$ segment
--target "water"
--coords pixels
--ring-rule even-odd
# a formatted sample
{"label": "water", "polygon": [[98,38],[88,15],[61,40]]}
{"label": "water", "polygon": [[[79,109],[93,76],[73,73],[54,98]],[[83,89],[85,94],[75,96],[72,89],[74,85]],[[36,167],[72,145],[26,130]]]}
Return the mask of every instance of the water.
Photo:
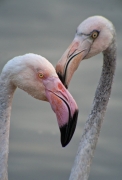
{"label": "water", "polygon": [[[100,136],[92,166],[89,180],[101,180],[105,179],[110,180],[122,180],[122,133],[122,84],[121,80],[122,74],[122,63],[121,59],[122,55],[122,2],[118,0],[114,1],[115,0],[98,1],[94,0],[82,2],[79,0],[63,1],[59,0],[45,1],[39,0],[31,1],[23,0],[19,1],[13,0],[0,0],[0,71],[8,60],[16,56],[31,52],[39,54],[46,57],[55,66],[56,63],[73,39],[76,28],[84,19],[92,15],[103,15],[112,21],[116,28],[118,44],[117,66],[112,95],[108,107],[104,122],[102,127]],[[55,115],[52,111],[49,104],[34,99],[24,92],[18,89],[15,93],[12,108],[10,137],[9,170],[9,180],[17,179],[18,180],[33,180],[38,179],[61,180],[68,179],[74,160],[84,125],[90,111],[95,90],[101,73],[102,63],[102,55],[99,55],[89,60],[83,61],[72,79],[69,89],[76,101],[79,107],[79,116],[77,129],[71,142],[66,148],[62,148],[60,144],[60,135]]]}

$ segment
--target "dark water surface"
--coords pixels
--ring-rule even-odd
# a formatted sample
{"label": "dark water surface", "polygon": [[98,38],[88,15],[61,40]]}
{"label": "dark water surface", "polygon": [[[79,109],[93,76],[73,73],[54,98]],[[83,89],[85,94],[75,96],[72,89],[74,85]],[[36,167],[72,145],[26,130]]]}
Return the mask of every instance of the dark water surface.
{"label": "dark water surface", "polygon": [[[86,18],[92,15],[103,15],[112,21],[116,28],[118,45],[117,66],[112,93],[98,143],[94,158],[89,180],[122,180],[122,59],[121,61],[122,53],[122,0],[110,0],[102,1],[92,0],[88,1],[74,0],[67,1],[61,0],[44,0],[23,0],[19,1],[15,0],[0,0],[0,69],[1,70],[6,62],[15,56],[31,52],[44,55],[54,66],[72,40],[78,24]],[[101,73],[102,63],[102,55],[99,55],[88,60],[83,61],[72,79],[69,89],[76,101],[79,107],[79,116],[77,129],[71,142],[66,148],[62,148],[60,144],[60,135],[55,115],[52,111],[49,104],[34,99],[24,92],[18,89],[15,93],[13,101],[11,118],[10,141],[9,166],[8,165],[9,175],[9,180],[35,180],[39,179],[48,180],[67,180],[69,176],[74,160],[82,133],[84,125],[90,111],[95,90]]]}

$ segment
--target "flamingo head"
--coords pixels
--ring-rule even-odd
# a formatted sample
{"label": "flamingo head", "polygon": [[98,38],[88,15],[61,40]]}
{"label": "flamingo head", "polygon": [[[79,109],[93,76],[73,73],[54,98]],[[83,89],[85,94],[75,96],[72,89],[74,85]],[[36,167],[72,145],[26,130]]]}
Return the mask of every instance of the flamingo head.
{"label": "flamingo head", "polygon": [[32,54],[27,54],[25,55],[16,57],[8,62],[3,69],[3,70],[2,74],[6,75],[6,73],[8,77],[5,79],[9,79],[10,83],[8,84],[11,84],[16,87],[18,87],[37,99],[49,102],[52,108],[56,115],[61,134],[61,143],[63,147],[67,145],[70,141],[74,133],[77,121],[78,112],[78,108],[76,103],[74,99],[61,82],[57,75],[55,70],[51,63],[43,57],[38,55]]}
{"label": "flamingo head", "polygon": [[81,61],[81,60],[90,58],[91,57],[101,52],[104,52],[112,43],[114,39],[115,35],[115,30],[113,24],[107,19],[101,16],[92,16],[83,21],[78,27],[73,41],[66,51],[65,52],[59,61],[56,66],[56,71],[63,84],[64,84],[67,89],[69,84],[69,83],[74,73],[78,67]]}

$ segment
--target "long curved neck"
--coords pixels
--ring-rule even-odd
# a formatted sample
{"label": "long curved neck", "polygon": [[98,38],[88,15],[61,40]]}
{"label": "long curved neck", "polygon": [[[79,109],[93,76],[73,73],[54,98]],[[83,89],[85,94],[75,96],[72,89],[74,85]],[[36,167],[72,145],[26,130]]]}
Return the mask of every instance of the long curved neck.
{"label": "long curved neck", "polygon": [[98,86],[96,90],[95,96],[92,109],[87,121],[86,122],[82,137],[80,143],[78,150],[78,153],[76,157],[74,165],[72,169],[71,174],[69,179],[72,180],[87,180],[89,176],[90,171],[90,167],[92,162],[93,157],[96,146],[100,132],[102,122],[104,118],[105,113],[110,96],[112,87],[113,80],[115,72],[116,64],[116,46],[115,39],[114,41],[109,48],[105,51],[103,53],[104,60],[103,61],[103,67],[102,72]]}
{"label": "long curved neck", "polygon": [[9,134],[10,122],[11,108],[11,104],[13,96],[14,90],[15,92],[16,87],[12,85],[9,81],[5,76],[1,74],[0,79],[0,180],[6,180],[8,179],[7,168],[8,159],[9,143]]}

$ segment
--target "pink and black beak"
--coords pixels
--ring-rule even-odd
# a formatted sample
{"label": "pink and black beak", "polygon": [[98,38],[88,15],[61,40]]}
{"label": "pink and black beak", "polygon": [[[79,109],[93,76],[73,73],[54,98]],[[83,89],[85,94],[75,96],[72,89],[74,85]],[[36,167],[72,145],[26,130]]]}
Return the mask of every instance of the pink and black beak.
{"label": "pink and black beak", "polygon": [[77,105],[75,101],[71,95],[61,82],[58,77],[53,77],[53,76],[45,80],[44,84],[45,86],[46,96],[48,100],[51,105],[52,108],[56,115],[57,119],[61,134],[61,143],[64,148],[70,141],[71,140],[75,130],[77,122],[78,114],[78,109]]}
{"label": "pink and black beak", "polygon": [[76,36],[71,44],[65,52],[61,58],[58,62],[56,66],[56,71],[60,79],[66,88],[68,88],[68,86],[72,77],[74,73],[77,69],[81,61],[82,60],[86,57],[90,50],[91,45],[90,41],[87,40],[87,36],[83,35],[81,36]]}

